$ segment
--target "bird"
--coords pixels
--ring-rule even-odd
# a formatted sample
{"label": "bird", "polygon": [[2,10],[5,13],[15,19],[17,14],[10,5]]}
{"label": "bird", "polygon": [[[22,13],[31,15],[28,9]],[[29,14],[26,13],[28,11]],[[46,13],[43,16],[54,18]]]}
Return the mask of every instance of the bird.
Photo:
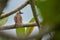
{"label": "bird", "polygon": [[22,23],[22,17],[20,13],[22,12],[18,11],[14,17],[15,25],[16,27],[20,27],[20,26]]}
{"label": "bird", "polygon": [[16,29],[16,33],[19,38],[24,37],[26,36],[24,36],[25,34],[25,28],[18,28],[21,27],[22,23],[23,25],[22,20],[22,15],[20,14],[24,14],[20,11],[17,11],[15,17],[14,15],[15,27],[18,27]]}

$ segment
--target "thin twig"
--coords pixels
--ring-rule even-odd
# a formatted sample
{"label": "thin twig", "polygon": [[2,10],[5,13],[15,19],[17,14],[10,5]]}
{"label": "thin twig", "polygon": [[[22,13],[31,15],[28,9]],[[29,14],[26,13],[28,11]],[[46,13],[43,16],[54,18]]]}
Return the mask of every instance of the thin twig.
{"label": "thin twig", "polygon": [[31,6],[33,14],[34,17],[39,29],[40,31],[40,23],[38,19],[35,7],[34,0],[29,0],[29,2]]}
{"label": "thin twig", "polygon": [[0,19],[2,19],[11,15],[15,13],[23,8],[28,4],[29,4],[29,1],[28,0],[20,6],[14,10],[10,12],[5,14],[5,15],[0,16]]}
{"label": "thin twig", "polygon": [[10,29],[19,28],[26,27],[37,26],[37,24],[35,23],[30,23],[28,24],[23,24],[19,27],[15,27],[15,25],[4,26],[0,26],[0,30],[5,30]]}

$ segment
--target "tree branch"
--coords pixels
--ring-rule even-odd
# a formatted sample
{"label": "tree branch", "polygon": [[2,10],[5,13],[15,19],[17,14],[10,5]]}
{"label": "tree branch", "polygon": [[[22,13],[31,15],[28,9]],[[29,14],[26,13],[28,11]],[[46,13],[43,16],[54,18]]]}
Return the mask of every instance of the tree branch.
{"label": "tree branch", "polygon": [[25,36],[24,38],[16,36],[9,34],[8,34],[4,32],[0,31],[0,37],[4,38],[8,40],[11,40],[9,39],[14,40],[26,40],[35,39],[36,36],[28,37]]}
{"label": "tree branch", "polygon": [[[12,39],[17,40],[24,40],[31,39],[35,39],[42,36],[47,33],[51,32],[53,28],[49,30],[43,32],[38,35],[36,35],[29,37],[21,38],[11,35],[7,34],[7,33],[0,31],[0,36],[4,38]],[[42,31],[42,30],[41,29],[41,31]],[[39,40],[40,40],[40,39],[39,38]]]}
{"label": "tree branch", "polygon": [[40,29],[40,23],[38,18],[37,15],[35,7],[34,0],[29,0],[29,2],[31,6],[33,14],[33,15],[38,26],[39,31]]}
{"label": "tree branch", "polygon": [[6,33],[2,31],[0,31],[0,37],[8,39],[12,38],[10,39],[18,39],[18,38],[12,35]]}
{"label": "tree branch", "polygon": [[37,26],[37,24],[35,23],[31,23],[29,24],[23,24],[19,27],[15,27],[15,25],[4,26],[0,26],[0,30],[5,30],[10,29],[19,28],[26,27]]}
{"label": "tree branch", "polygon": [[22,38],[16,37],[12,35],[10,35],[1,31],[1,30],[12,29],[17,28],[26,27],[37,26],[37,24],[35,23],[30,23],[28,24],[23,24],[19,27],[15,27],[15,25],[3,26],[0,27],[0,36],[4,38],[12,39],[17,40],[23,40],[21,39],[26,40],[24,39],[28,40],[26,39],[32,39],[28,37]]}
{"label": "tree branch", "polygon": [[5,38],[5,39],[10,40],[10,39],[13,40],[26,40],[30,38],[28,37],[23,37],[25,38],[16,36],[9,34],[8,34],[4,32],[0,31],[0,37]]}
{"label": "tree branch", "polygon": [[29,1],[28,0],[20,6],[14,10],[10,12],[5,14],[5,15],[0,16],[0,19],[2,19],[11,15],[20,10],[26,6],[28,3],[29,5]]}

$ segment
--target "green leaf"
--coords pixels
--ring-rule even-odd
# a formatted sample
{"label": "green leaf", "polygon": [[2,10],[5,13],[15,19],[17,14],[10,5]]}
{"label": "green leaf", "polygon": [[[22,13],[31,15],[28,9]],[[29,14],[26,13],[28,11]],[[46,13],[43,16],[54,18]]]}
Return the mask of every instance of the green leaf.
{"label": "green leaf", "polygon": [[60,0],[35,0],[35,3],[38,8],[40,11],[39,15],[40,14],[41,14],[43,18],[45,24],[51,24],[58,23],[60,20],[60,10],[59,12],[60,8],[60,4],[59,6],[60,2]]}
{"label": "green leaf", "polygon": [[[27,27],[26,31],[26,35],[28,35],[33,31],[34,27]],[[29,23],[33,23],[35,21],[33,17],[29,22]]]}
{"label": "green leaf", "polygon": [[18,37],[24,37],[25,33],[25,28],[16,28],[16,32]]}
{"label": "green leaf", "polygon": [[25,33],[25,28],[16,28],[16,32],[18,37],[24,37]]}
{"label": "green leaf", "polygon": [[8,17],[1,19],[0,20],[0,26],[4,25],[8,20]]}

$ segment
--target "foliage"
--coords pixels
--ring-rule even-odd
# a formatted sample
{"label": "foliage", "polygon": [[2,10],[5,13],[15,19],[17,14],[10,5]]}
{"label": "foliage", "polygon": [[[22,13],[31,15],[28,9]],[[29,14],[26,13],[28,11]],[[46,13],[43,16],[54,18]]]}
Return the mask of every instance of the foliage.
{"label": "foliage", "polygon": [[[8,19],[8,17],[5,18],[1,19],[0,20],[0,26],[4,25],[7,21]],[[4,13],[3,12],[3,14],[4,14]]]}
{"label": "foliage", "polygon": [[[35,3],[38,8],[40,11],[39,15],[41,13],[42,18],[43,16],[43,24],[42,22],[43,27],[47,26],[49,26],[49,29],[48,30],[54,27],[55,27],[55,28],[59,26],[54,26],[58,24],[59,24],[60,20],[60,7],[59,3],[60,5],[60,0],[35,0]],[[59,35],[60,31],[56,31],[55,29],[55,38],[56,40],[60,40],[60,33]],[[46,27],[46,28],[47,28],[48,27]],[[58,29],[57,28],[57,30],[58,30]]]}
{"label": "foliage", "polygon": [[[33,31],[34,27],[27,27],[26,31],[26,35],[28,35]],[[28,22],[30,23],[34,22],[34,18],[33,18]]]}

